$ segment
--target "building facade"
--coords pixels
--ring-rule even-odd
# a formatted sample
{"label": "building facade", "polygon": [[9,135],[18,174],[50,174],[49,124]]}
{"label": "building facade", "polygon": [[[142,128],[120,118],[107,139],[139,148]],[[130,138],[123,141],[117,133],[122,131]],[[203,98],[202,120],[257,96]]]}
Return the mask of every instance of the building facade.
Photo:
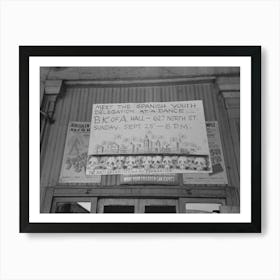
{"label": "building facade", "polygon": [[[41,118],[40,143],[41,150],[40,157],[40,194],[41,212],[48,213],[52,212],[111,213],[182,213],[205,212],[222,213],[239,212],[240,195],[240,89],[239,68],[205,67],[190,67],[186,68],[178,67],[146,67],[76,68],[53,68],[41,68],[41,103],[40,114]],[[215,174],[200,175],[192,176],[180,174],[173,175],[167,174],[160,176],[144,176],[103,175],[85,179],[73,179],[62,180],[62,167],[64,159],[66,143],[69,139],[69,124],[74,122],[89,125],[91,120],[93,104],[161,102],[188,101],[192,100],[202,100],[204,107],[205,120],[209,127],[209,136],[211,132],[211,124],[215,124],[219,128],[216,132],[220,142],[217,147],[213,143],[212,156],[223,163],[216,165]],[[72,152],[77,154],[79,164],[74,160],[66,162],[69,168],[75,165],[77,173],[81,178],[81,173],[86,164],[86,152],[80,153],[78,148],[84,140],[78,139],[71,148],[78,150]],[[144,143],[145,149],[151,149],[149,139],[145,139]],[[160,149],[159,143],[154,143],[153,149]],[[121,148],[113,145],[109,149],[118,150]],[[138,149],[135,145],[131,149]]]}

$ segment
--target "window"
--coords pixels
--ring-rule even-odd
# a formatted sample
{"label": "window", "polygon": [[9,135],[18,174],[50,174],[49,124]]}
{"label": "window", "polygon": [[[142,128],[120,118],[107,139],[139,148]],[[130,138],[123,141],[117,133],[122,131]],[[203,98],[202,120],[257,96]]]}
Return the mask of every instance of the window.
{"label": "window", "polygon": [[52,202],[51,213],[96,213],[97,198],[93,197],[54,197]]}
{"label": "window", "polygon": [[118,199],[110,198],[99,198],[98,201],[97,209],[98,213],[137,213],[137,209],[138,201],[137,199],[123,198],[116,198]]}
{"label": "window", "polygon": [[223,204],[217,203],[186,203],[185,206],[186,213],[220,213],[220,206]]}
{"label": "window", "polygon": [[91,202],[57,202],[55,206],[55,213],[90,213],[91,211]]}
{"label": "window", "polygon": [[149,206],[145,206],[145,213],[176,213],[176,206],[172,206],[156,205],[151,205]]}
{"label": "window", "polygon": [[225,205],[226,199],[224,198],[181,198],[179,199],[180,211],[182,213],[221,213],[221,207]]}
{"label": "window", "polygon": [[104,213],[134,213],[135,209],[134,210],[134,206],[117,205],[105,205],[104,208]]}

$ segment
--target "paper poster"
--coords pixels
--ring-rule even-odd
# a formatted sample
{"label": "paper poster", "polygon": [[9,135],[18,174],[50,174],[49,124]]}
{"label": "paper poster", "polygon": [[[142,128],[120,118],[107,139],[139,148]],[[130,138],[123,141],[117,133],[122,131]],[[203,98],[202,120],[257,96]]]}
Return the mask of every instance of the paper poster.
{"label": "paper poster", "polygon": [[90,139],[88,155],[87,172],[88,175],[129,174],[153,174],[176,173],[191,173],[195,172],[204,173],[212,172],[207,136],[204,113],[203,104],[201,100],[193,101],[168,102],[134,103],[93,104]]}
{"label": "paper poster", "polygon": [[63,160],[61,170],[59,182],[62,183],[99,183],[101,180],[101,176],[86,176],[86,168],[88,148],[90,133],[90,122],[69,122],[66,140],[65,144]]}
{"label": "paper poster", "polygon": [[183,175],[183,180],[184,184],[221,184],[225,185],[229,183],[228,182],[223,153],[219,129],[217,121],[213,121],[209,122],[206,122],[207,132],[212,164],[212,173],[207,174],[189,173]]}

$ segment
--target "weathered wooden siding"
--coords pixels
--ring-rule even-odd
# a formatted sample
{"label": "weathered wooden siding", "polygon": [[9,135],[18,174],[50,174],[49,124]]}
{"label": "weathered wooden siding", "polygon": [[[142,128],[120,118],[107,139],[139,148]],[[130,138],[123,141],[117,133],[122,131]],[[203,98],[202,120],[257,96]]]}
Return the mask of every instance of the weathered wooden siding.
{"label": "weathered wooden siding", "polygon": [[[41,188],[49,186],[57,186],[59,177],[66,137],[67,126],[69,121],[90,121],[92,112],[92,104],[101,103],[149,102],[162,102],[173,101],[196,100],[203,100],[206,121],[210,121],[217,120],[219,123],[225,159],[226,162],[229,185],[239,188],[239,182],[238,163],[234,147],[234,143],[230,127],[229,120],[223,96],[219,95],[217,88],[213,80],[209,80],[205,82],[200,82],[181,84],[133,86],[109,86],[104,87],[90,86],[68,86],[65,92],[57,101],[56,107],[54,115],[55,123],[48,126],[42,143],[41,154]],[[119,185],[119,175],[112,175],[110,176],[102,176],[101,185],[106,186]]]}

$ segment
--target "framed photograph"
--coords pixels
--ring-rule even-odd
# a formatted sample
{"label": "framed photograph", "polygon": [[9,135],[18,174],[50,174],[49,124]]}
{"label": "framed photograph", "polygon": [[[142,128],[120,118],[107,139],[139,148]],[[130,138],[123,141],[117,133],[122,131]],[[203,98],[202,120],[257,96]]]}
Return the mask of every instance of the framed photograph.
{"label": "framed photograph", "polygon": [[20,232],[157,232],[261,232],[261,46],[19,46],[20,108]]}

